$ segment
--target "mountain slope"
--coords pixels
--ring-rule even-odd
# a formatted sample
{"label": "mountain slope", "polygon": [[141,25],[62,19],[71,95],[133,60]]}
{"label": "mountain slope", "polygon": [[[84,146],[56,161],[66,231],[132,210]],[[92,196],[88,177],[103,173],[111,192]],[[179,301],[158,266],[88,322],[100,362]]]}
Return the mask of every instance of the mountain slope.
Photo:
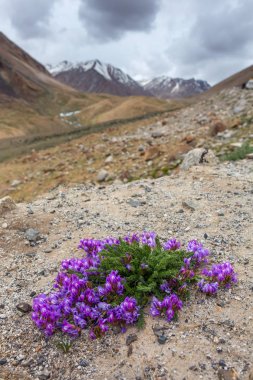
{"label": "mountain slope", "polygon": [[233,87],[243,87],[247,82],[249,80],[253,78],[253,64],[245,69],[240,71],[213,86],[210,90],[208,90],[206,94],[213,94],[225,89]]}
{"label": "mountain slope", "polygon": [[[17,138],[32,139],[36,138],[38,140],[47,136],[67,134],[77,128],[87,130],[94,124],[117,119],[126,119],[139,117],[149,113],[162,111],[175,106],[166,102],[155,99],[140,97],[129,99],[125,97],[97,94],[84,94],[60,82],[52,76],[46,68],[0,32],[0,140]],[[136,86],[136,94],[140,86],[124,73],[112,67],[108,67],[109,73],[128,89]],[[101,66],[100,77],[103,73]],[[1,143],[0,150],[4,149]],[[16,141],[20,146],[20,140]]]}
{"label": "mountain slope", "polygon": [[48,94],[49,91],[69,91],[74,92],[74,90],[60,83],[53,78],[43,65],[37,61],[11,41],[2,33],[0,31],[0,95],[10,96],[24,99],[30,101],[34,101],[39,96]]}
{"label": "mountain slope", "polygon": [[71,86],[79,91],[91,93],[105,93],[122,96],[132,96],[130,95],[139,96],[152,95],[147,91],[138,83],[120,69],[108,64],[103,63],[98,60],[92,60],[83,63],[73,64],[67,61],[64,61],[54,67],[48,65],[48,69],[54,77],[63,83]]}
{"label": "mountain slope", "polygon": [[147,82],[143,86],[145,90],[149,92],[153,95],[157,97],[166,99],[173,98],[181,98],[190,96],[201,93],[208,90],[210,86],[206,81],[200,80],[191,79],[187,80],[179,78],[171,78],[166,76],[162,76],[153,79]]}

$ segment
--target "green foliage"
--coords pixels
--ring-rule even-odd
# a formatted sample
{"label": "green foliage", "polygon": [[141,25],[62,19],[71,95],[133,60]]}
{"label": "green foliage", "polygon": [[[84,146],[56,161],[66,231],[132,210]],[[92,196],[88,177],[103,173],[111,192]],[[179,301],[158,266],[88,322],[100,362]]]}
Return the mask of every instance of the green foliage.
{"label": "green foliage", "polygon": [[[101,251],[100,255],[102,259],[100,267],[101,275],[107,275],[113,270],[117,270],[120,275],[125,279],[125,289],[124,296],[131,296],[136,298],[139,305],[144,306],[148,303],[151,294],[157,297],[164,297],[164,293],[161,292],[160,285],[166,280],[171,280],[177,277],[181,268],[184,264],[183,259],[193,254],[182,250],[164,250],[161,245],[158,237],[156,240],[156,247],[152,248],[147,245],[140,245],[136,241],[130,245],[121,240],[119,245],[107,246],[105,250]],[[181,285],[179,279],[179,286]]]}
{"label": "green foliage", "polygon": [[64,339],[64,340],[57,341],[56,344],[57,348],[58,348],[64,352],[62,353],[68,353],[72,345],[72,341],[68,339]]}
{"label": "green foliage", "polygon": [[232,152],[225,155],[220,159],[223,161],[233,161],[240,160],[245,158],[247,154],[252,153],[253,153],[253,148],[250,144],[249,142],[245,142],[242,146],[237,148],[237,149]]}

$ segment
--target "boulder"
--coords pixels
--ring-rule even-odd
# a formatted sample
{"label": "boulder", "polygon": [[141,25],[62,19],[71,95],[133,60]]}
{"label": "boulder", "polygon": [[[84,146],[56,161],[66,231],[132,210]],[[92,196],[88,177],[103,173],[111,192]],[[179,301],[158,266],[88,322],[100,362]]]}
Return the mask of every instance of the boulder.
{"label": "boulder", "polygon": [[209,130],[210,135],[214,137],[215,136],[219,133],[220,133],[226,130],[226,126],[222,121],[218,120],[217,120],[213,122],[210,127]]}
{"label": "boulder", "polygon": [[207,164],[216,164],[218,163],[218,159],[213,152],[213,151],[203,148],[196,148],[187,153],[180,167],[184,170],[188,170],[190,167],[198,165]]}
{"label": "boulder", "polygon": [[0,199],[0,215],[4,214],[6,212],[13,210],[17,207],[15,203],[11,197],[7,196],[5,197]]}
{"label": "boulder", "polygon": [[251,79],[245,84],[245,88],[251,90],[253,90],[253,79]]}

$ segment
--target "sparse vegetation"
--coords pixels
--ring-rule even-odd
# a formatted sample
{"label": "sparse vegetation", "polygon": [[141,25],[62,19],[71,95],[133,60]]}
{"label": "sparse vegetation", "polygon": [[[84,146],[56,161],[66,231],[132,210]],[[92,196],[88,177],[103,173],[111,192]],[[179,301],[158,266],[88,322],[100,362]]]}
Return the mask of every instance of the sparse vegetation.
{"label": "sparse vegetation", "polygon": [[240,147],[239,147],[232,152],[226,154],[221,157],[221,160],[224,161],[234,161],[244,159],[249,153],[253,153],[253,146],[247,141]]}

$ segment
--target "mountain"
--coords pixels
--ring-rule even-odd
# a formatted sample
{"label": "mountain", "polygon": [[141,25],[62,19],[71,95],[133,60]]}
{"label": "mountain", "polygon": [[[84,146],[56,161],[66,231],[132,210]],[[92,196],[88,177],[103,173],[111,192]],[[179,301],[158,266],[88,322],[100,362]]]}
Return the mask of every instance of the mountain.
{"label": "mountain", "polygon": [[48,65],[47,67],[51,74],[58,80],[82,92],[95,93],[104,93],[121,96],[151,96],[150,92],[145,90],[138,82],[131,78],[128,74],[124,73],[121,69],[117,68],[112,65],[104,63],[98,60],[90,60],[90,61],[74,64],[68,61],[64,61],[55,66]]}
{"label": "mountain", "polygon": [[74,90],[60,83],[53,78],[43,65],[38,62],[27,53],[10,40],[2,33],[0,31],[0,94],[1,98],[9,96],[8,97],[18,98],[33,102],[39,96],[46,95],[51,91],[69,91],[74,92]]}
{"label": "mountain", "polygon": [[165,76],[161,76],[148,81],[143,81],[141,82],[145,90],[149,92],[154,96],[161,98],[167,99],[172,98],[180,98],[187,97],[201,93],[206,91],[211,87],[206,81],[193,79],[188,80],[179,78],[172,78]]}
{"label": "mountain", "polygon": [[221,91],[222,90],[233,87],[239,87],[243,88],[246,83],[251,79],[253,79],[253,64],[245,69],[241,70],[241,71],[236,73],[222,81],[218,83],[208,90],[206,94],[209,95],[214,94]]}
{"label": "mountain", "polygon": [[[45,67],[4,35],[0,32],[0,156],[6,154],[10,155],[11,149],[21,149],[27,143],[27,139],[32,142],[36,138],[40,145],[43,138],[55,136],[55,144],[59,143],[59,138],[65,138],[70,133],[74,132],[78,129],[83,131],[92,130],[94,124],[109,122],[130,120],[178,106],[174,104],[149,97],[133,97],[129,98],[113,96],[108,94],[89,94],[78,91],[62,83],[52,76]],[[144,93],[140,86],[129,77],[119,70],[108,66],[108,73],[103,71],[104,67],[96,63],[96,70],[100,70],[101,75],[110,75],[111,82],[116,82],[116,77],[125,89],[135,89],[136,94]],[[16,137],[15,145],[13,141]],[[6,153],[2,153],[5,148]]]}

